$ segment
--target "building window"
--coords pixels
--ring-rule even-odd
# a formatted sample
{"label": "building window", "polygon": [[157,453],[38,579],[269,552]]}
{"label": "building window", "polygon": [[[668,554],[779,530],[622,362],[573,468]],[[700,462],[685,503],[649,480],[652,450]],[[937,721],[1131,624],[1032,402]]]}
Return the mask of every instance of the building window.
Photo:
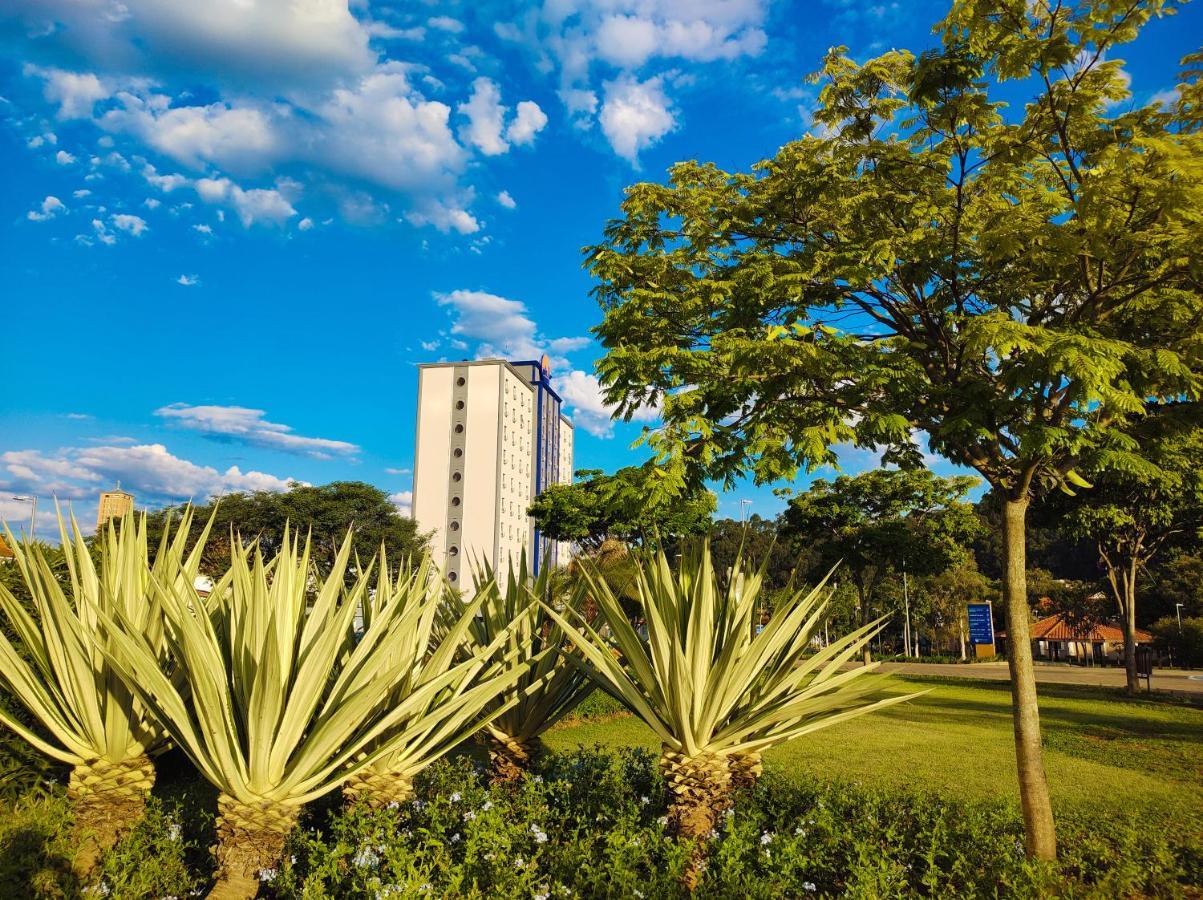
{"label": "building window", "polygon": [[457,423],[454,427],[455,433],[460,434],[464,432],[464,427],[462,423]]}
{"label": "building window", "polygon": [[456,382],[457,386],[464,386],[466,383],[466,379],[462,376],[457,378]]}
{"label": "building window", "polygon": [[453,582],[457,580],[458,577],[456,572],[450,572],[448,575],[448,579]]}
{"label": "building window", "polygon": [[458,496],[452,498],[451,504],[454,508],[460,506],[461,502],[460,498]]}
{"label": "building window", "polygon": [[458,546],[452,545],[448,548],[448,552],[450,556],[454,556],[458,555],[459,551]]}
{"label": "building window", "polygon": [[463,457],[463,452],[462,448],[454,448],[453,455],[457,458]]}
{"label": "building window", "polygon": [[464,400],[460,400],[456,402],[456,410],[460,410],[464,409],[465,405]]}
{"label": "building window", "polygon": [[452,521],[449,527],[452,532],[457,532],[460,528],[460,524],[456,521]]}
{"label": "building window", "polygon": [[455,472],[452,476],[452,480],[457,483],[462,480],[462,476],[460,472]]}

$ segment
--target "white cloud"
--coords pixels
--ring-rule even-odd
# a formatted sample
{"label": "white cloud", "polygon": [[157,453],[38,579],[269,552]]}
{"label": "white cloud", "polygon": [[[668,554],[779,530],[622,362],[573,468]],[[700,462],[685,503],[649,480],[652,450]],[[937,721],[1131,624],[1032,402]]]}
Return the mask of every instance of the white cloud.
{"label": "white cloud", "polygon": [[191,227],[197,232],[208,236],[212,235],[213,231],[211,226],[207,224],[195,224]]}
{"label": "white cloud", "polygon": [[312,219],[307,216],[299,221],[297,226],[299,231],[306,231],[311,229],[314,227],[314,223]]}
{"label": "white cloud", "polygon": [[460,130],[461,139],[477,148],[486,156],[498,155],[507,152],[511,144],[526,145],[533,143],[536,135],[547,123],[547,117],[534,101],[522,101],[517,105],[516,112],[507,125],[505,121],[508,114],[508,107],[502,105],[500,88],[492,79],[481,77],[474,80],[470,99],[458,106],[457,111],[469,120]]}
{"label": "white cloud", "polygon": [[88,189],[78,189],[73,192],[73,197],[77,199],[82,199],[87,197],[91,195],[92,191]]}
{"label": "white cloud", "polygon": [[281,224],[298,213],[278,189],[243,189],[229,179],[223,178],[200,178],[193,185],[200,199],[209,203],[233,206],[245,228],[257,223]]}
{"label": "white cloud", "polygon": [[401,468],[389,467],[384,470],[387,474],[394,475],[408,475],[412,474],[412,469],[408,468]]}
{"label": "white cloud", "polygon": [[58,150],[55,156],[55,160],[58,165],[64,166],[73,164],[76,160],[76,157],[70,153],[64,150]]}
{"label": "white cloud", "polygon": [[468,210],[452,205],[448,205],[436,200],[431,200],[408,213],[405,218],[414,225],[432,225],[442,232],[455,231],[460,234],[472,234],[480,230],[480,223]]}
{"label": "white cloud", "polygon": [[488,78],[482,77],[474,80],[470,99],[458,107],[458,112],[467,118],[468,122],[460,131],[462,139],[478,148],[486,155],[497,155],[508,151],[508,145],[502,136],[505,109],[500,102],[500,90],[495,82]]}
{"label": "white cloud", "polygon": [[412,513],[412,491],[401,491],[389,495],[388,499],[397,509],[402,516],[409,517]]}
{"label": "white cloud", "polygon": [[155,415],[169,420],[180,427],[217,438],[237,441],[245,444],[305,455],[320,459],[328,459],[335,455],[350,456],[359,452],[359,446],[345,441],[296,435],[290,426],[264,420],[265,411],[243,407],[210,405],[190,406],[180,402],[157,409]]}
{"label": "white cloud", "polygon": [[533,143],[535,136],[544,128],[548,121],[546,114],[542,110],[535,101],[522,101],[517,104],[515,116],[506,129],[506,138],[510,143],[518,145],[527,145]]}
{"label": "white cloud", "polygon": [[270,163],[276,155],[280,139],[264,111],[251,107],[236,107],[226,103],[214,103],[204,106],[170,106],[171,97],[154,93],[144,95],[123,91],[116,96],[122,107],[110,110],[100,117],[99,124],[107,130],[132,134],[163,154],[187,166],[199,169],[207,163],[236,168],[259,167]]}
{"label": "white cloud", "polygon": [[[605,403],[601,386],[595,375],[579,370],[574,370],[554,378],[553,385],[571,411],[574,423],[596,437],[610,437],[613,432],[613,407]],[[659,414],[652,407],[642,407],[632,417],[633,421],[647,422],[654,421]]]}
{"label": "white cloud", "polygon": [[178,188],[186,186],[190,183],[189,179],[179,174],[160,175],[153,165],[148,164],[142,168],[142,174],[147,182],[165,193],[169,193]]}
{"label": "white cloud", "polygon": [[566,370],[572,366],[564,354],[580,349],[590,343],[589,339],[580,337],[547,338],[540,334],[524,303],[482,291],[457,290],[444,294],[435,294],[436,302],[453,310],[454,319],[449,332],[465,343],[460,349],[467,349],[469,342],[475,343],[475,356],[480,357],[496,357],[512,359],[537,359],[546,351],[554,370]]}
{"label": "white cloud", "polygon": [[427,21],[427,25],[432,28],[452,33],[461,33],[464,29],[463,23],[452,17],[443,15],[430,18]]}
{"label": "white cloud", "polygon": [[182,274],[176,279],[176,283],[182,286],[189,287],[199,285],[199,277],[194,274],[190,275],[186,274]]}
{"label": "white cloud", "polygon": [[[103,221],[99,219],[92,219],[91,224],[94,232],[93,237],[97,240],[106,245],[110,246],[115,244],[117,240],[116,235],[109,231],[107,227]],[[85,236],[77,236],[77,240],[83,239],[82,243],[90,243],[90,239]]]}
{"label": "white cloud", "polygon": [[35,66],[27,66],[25,70],[26,74],[36,74],[44,79],[43,94],[47,100],[58,104],[58,119],[91,118],[96,103],[110,95],[110,91],[95,74],[71,72],[60,69],[42,69]]}
{"label": "white cloud", "polygon": [[115,214],[110,218],[115,227],[136,237],[141,236],[148,228],[146,221],[137,215],[127,214]]}
{"label": "white cloud", "polygon": [[670,103],[663,90],[663,78],[659,76],[641,82],[629,75],[604,84],[604,100],[599,118],[603,132],[616,153],[633,163],[637,163],[639,153],[658,141],[675,128],[676,120]]}
{"label": "white cloud", "polygon": [[223,472],[174,456],[161,444],[123,446],[104,446],[74,451],[75,461],[82,467],[111,481],[121,481],[123,486],[135,493],[141,492],[157,497],[188,498],[207,498],[235,491],[284,491],[291,480],[256,471],[243,472],[235,465]]}
{"label": "white cloud", "polygon": [[27,212],[27,219],[34,222],[46,221],[67,210],[66,206],[56,197],[52,195],[48,195],[42,202],[39,209],[31,210]]}
{"label": "white cloud", "polygon": [[516,202],[508,191],[502,190],[497,196],[497,202],[503,207],[507,209],[512,209],[516,208]]}

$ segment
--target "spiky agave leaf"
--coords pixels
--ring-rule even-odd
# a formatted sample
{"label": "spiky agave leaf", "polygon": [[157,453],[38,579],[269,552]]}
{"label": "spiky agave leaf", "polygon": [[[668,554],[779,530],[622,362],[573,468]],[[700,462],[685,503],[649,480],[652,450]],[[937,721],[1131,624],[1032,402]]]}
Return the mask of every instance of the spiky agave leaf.
{"label": "spiky agave leaf", "polygon": [[795,591],[776,611],[758,635],[754,626],[765,570],[745,571],[738,558],[726,590],[719,587],[708,543],[673,571],[664,552],[640,560],[635,584],[648,635],[640,635],[606,581],[585,567],[584,574],[605,625],[605,636],[588,624],[547,608],[581,650],[581,666],[650,726],[662,741],[662,761],[674,798],[671,820],[682,837],[698,838],[708,833],[729,794],[731,758],[758,753],[774,745],[918,695],[866,699],[877,687],[862,666],[845,672],[842,667],[883,626],[881,619],[817,650],[810,644],[826,613],[825,579],[812,589]]}
{"label": "spiky agave leaf", "polygon": [[[536,753],[540,736],[584,699],[595,687],[585,671],[568,660],[576,652],[559,623],[548,615],[541,601],[545,601],[557,610],[583,616],[586,595],[582,584],[565,582],[554,569],[545,566],[537,576],[532,575],[524,552],[516,565],[510,565],[504,585],[499,584],[493,568],[484,562],[474,571],[475,597],[481,600],[479,615],[471,618],[465,638],[469,654],[476,654],[505,636],[501,647],[511,651],[510,658],[524,669],[520,679],[493,705],[507,708],[481,730],[492,761],[494,781],[511,781],[520,776]],[[447,609],[455,615],[452,603]]]}
{"label": "spiky agave leaf", "polygon": [[414,776],[468,737],[510,711],[517,702],[514,687],[527,677],[528,657],[512,637],[521,624],[521,616],[504,622],[503,615],[493,616],[488,634],[478,631],[489,595],[486,591],[465,604],[451,587],[436,576],[428,558],[415,568],[402,567],[394,574],[383,564],[366,618],[373,621],[383,603],[403,608],[406,626],[388,649],[400,673],[386,701],[389,706],[404,704],[408,711],[381,740],[389,745],[385,753],[375,753],[373,762],[349,780],[344,792],[351,798],[379,805],[402,801],[411,795]]}
{"label": "spiky agave leaf", "polygon": [[14,563],[33,598],[28,610],[0,584],[0,603],[16,638],[16,645],[0,632],[0,679],[11,694],[42,726],[45,734],[34,731],[0,710],[0,722],[55,760],[72,766],[67,792],[74,805],[76,835],[80,845],[76,868],[87,873],[100,853],[139,817],[155,776],[150,756],[163,748],[167,735],[130,690],[104,655],[110,639],[100,625],[101,617],[121,615],[144,635],[148,651],[161,663],[167,648],[154,583],[170,584],[192,591],[211,521],[205,526],[191,552],[184,553],[193,517],[186,509],[175,531],[167,523],[153,566],[149,563],[146,518],[126,514],[118,527],[111,521],[96,539],[100,550],[98,567],[72,515],[69,532],[60,509],[58,519],[68,578],[64,585],[55,576],[42,549],[30,539],[19,543],[5,525]]}
{"label": "spiky agave leaf", "polygon": [[[206,607],[199,609],[190,596],[169,584],[159,584],[169,643],[187,684],[183,690],[162,672],[150,645],[125,616],[111,619],[115,645],[110,655],[126,682],[146,703],[203,775],[220,790],[215,897],[253,897],[259,871],[275,866],[303,804],[338,787],[343,781],[398,749],[466,737],[477,725],[470,721],[474,705],[487,703],[487,692],[505,687],[473,682],[473,663],[433,670],[418,661],[419,680],[414,677],[415,659],[405,648],[422,644],[415,636],[430,615],[408,590],[386,590],[369,600],[370,570],[348,581],[344,578],[351,551],[350,532],[325,579],[314,575],[308,540],[303,544],[286,530],[279,555],[267,562],[257,550],[234,544],[229,571],[216,583]],[[355,634],[355,615],[370,610],[362,634]]]}

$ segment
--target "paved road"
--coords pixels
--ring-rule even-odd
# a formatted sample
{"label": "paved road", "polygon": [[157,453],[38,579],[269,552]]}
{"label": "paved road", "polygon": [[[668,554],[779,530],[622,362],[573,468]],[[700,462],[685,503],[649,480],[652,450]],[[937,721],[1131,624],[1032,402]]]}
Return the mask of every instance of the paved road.
{"label": "paved road", "polygon": [[[966,664],[884,662],[879,671],[890,673],[945,676],[1005,681],[1010,680],[1006,662],[989,662]],[[1035,663],[1037,683],[1059,683],[1122,688],[1125,684],[1124,670],[1114,667],[1084,667]],[[1152,689],[1203,695],[1203,672],[1174,669],[1153,669]]]}

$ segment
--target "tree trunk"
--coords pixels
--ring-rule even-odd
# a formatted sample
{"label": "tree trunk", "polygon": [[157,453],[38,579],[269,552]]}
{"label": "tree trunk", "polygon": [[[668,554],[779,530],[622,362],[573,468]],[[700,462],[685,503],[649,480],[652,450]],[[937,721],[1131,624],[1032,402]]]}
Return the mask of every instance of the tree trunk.
{"label": "tree trunk", "polygon": [[1025,824],[1026,851],[1029,857],[1048,860],[1056,859],[1056,838],[1053,814],[1042,756],[1039,713],[1030,637],[1026,579],[1026,517],[1028,499],[1006,500],[1004,505],[1003,540],[1005,563],[1003,591],[1008,633],[1008,663],[1013,703],[1013,718],[1019,786]]}
{"label": "tree trunk", "polygon": [[660,768],[666,780],[670,796],[667,823],[669,833],[679,840],[693,843],[691,858],[681,879],[690,893],[697,887],[704,867],[703,863],[719,817],[731,802],[731,777],[728,760],[716,754],[704,753],[691,757],[666,745],[662,745]]}
{"label": "tree trunk", "polygon": [[965,627],[962,621],[958,618],[958,630],[960,646],[960,657],[962,661],[967,660]]}
{"label": "tree trunk", "polygon": [[[862,628],[869,623],[869,612],[867,601],[866,592],[862,586],[858,584],[858,595],[860,599],[860,624]],[[871,662],[871,656],[870,641],[867,640],[863,647],[863,665],[868,666]]]}
{"label": "tree trunk", "polygon": [[300,808],[268,800],[246,803],[222,793],[218,800],[217,843],[213,849],[216,866],[216,881],[208,896],[212,900],[250,900],[258,893],[261,882],[274,878],[286,841],[299,816]]}
{"label": "tree trunk", "polygon": [[1127,689],[1129,693],[1136,693],[1139,689],[1139,681],[1136,664],[1136,585],[1137,563],[1134,559],[1130,564],[1125,578],[1125,595],[1123,605],[1124,645],[1124,657]]}
{"label": "tree trunk", "polygon": [[84,879],[92,873],[102,854],[111,848],[142,816],[146,799],[155,781],[155,770],[149,757],[143,755],[116,762],[100,760],[74,767],[70,773],[67,794],[72,803],[74,820],[73,837],[77,850],[73,863],[76,873]]}

